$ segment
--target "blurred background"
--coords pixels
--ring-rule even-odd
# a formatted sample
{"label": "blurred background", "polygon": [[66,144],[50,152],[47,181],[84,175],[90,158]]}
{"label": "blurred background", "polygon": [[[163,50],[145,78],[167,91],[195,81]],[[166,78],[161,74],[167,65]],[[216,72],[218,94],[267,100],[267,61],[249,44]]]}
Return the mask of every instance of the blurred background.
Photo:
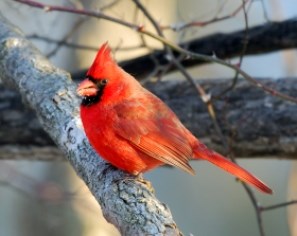
{"label": "blurred background", "polygon": [[[1,235],[11,236],[60,235],[104,236],[119,235],[118,231],[111,225],[107,223],[100,212],[100,208],[83,183],[76,175],[68,163],[59,161],[51,162],[15,160],[17,161],[0,161],[0,223]],[[254,209],[244,189],[230,176],[205,162],[191,162],[197,174],[193,177],[176,169],[168,168],[160,168],[144,176],[152,182],[158,198],[169,206],[178,225],[185,235],[222,236],[239,235],[244,236],[259,235]],[[67,37],[71,42],[97,48],[106,41],[114,48],[125,48],[139,45],[142,39],[137,32],[111,22],[58,12],[50,12],[29,7],[13,1],[3,0],[0,4],[1,13],[24,32],[41,51],[57,66],[71,72],[89,67],[94,58],[95,50],[76,50],[65,47],[60,47],[45,40],[38,40],[38,35],[60,40]],[[173,0],[163,0],[162,4],[156,0],[142,0],[146,7],[153,15],[160,25],[168,26],[182,22],[198,21],[203,22],[218,17],[232,14],[243,2],[238,0],[187,0],[183,1]],[[264,206],[278,203],[297,198],[297,185],[296,180],[297,166],[296,161],[280,160],[275,157],[252,160],[239,159],[240,164],[269,184],[275,191],[274,196],[266,196],[260,193],[255,193],[259,201]],[[274,78],[297,76],[297,63],[296,50],[288,50],[257,56],[245,56],[241,67],[252,76]],[[95,10],[103,9],[106,14],[153,29],[145,18],[136,8],[132,1],[124,0],[113,1],[109,0],[86,1],[72,0],[40,0],[40,2],[55,5],[83,7]],[[248,22],[250,27],[262,24],[270,20],[283,20],[297,16],[297,5],[295,0],[255,0],[248,3]],[[230,32],[245,28],[244,12],[240,10],[235,16],[203,27],[195,27],[185,31],[177,32],[170,30],[165,31],[165,36],[176,43],[218,32]],[[297,206],[290,206],[263,213],[263,222],[266,234],[270,236],[288,235],[297,236]],[[223,78],[232,78],[235,73],[223,67],[214,64],[200,66],[189,70],[194,78],[200,79]],[[136,50],[116,50],[115,56],[118,61],[138,56],[151,51],[147,48],[140,48]],[[161,44],[151,39],[144,39],[151,48],[162,48]],[[164,76],[164,79],[183,79],[178,72]],[[234,62],[239,58],[233,58]]]}

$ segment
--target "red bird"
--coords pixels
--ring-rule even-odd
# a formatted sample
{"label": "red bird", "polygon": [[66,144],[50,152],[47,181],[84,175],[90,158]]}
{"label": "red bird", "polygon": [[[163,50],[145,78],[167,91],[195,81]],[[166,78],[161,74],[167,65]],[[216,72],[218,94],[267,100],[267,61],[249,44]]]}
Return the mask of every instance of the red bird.
{"label": "red bird", "polygon": [[203,159],[208,161],[264,192],[271,194],[272,190],[265,184],[253,175],[221,155],[209,149],[194,136],[180,121],[171,109],[156,96],[141,86],[141,84],[133,77],[120,68],[113,59],[110,53],[110,48],[106,42],[100,49],[92,65],[88,71],[85,79],[78,87],[77,91],[79,95],[83,97],[80,109],[81,119],[87,136],[91,144],[100,155],[110,163],[118,168],[135,175],[151,170],[159,166],[166,164],[177,167],[193,175],[194,171],[189,164],[189,160],[194,159]]}

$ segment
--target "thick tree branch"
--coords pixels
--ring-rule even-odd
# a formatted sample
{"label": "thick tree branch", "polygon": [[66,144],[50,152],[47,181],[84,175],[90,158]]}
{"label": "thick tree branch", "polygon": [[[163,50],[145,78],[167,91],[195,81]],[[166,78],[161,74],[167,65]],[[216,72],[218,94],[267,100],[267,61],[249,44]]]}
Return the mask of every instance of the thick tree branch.
{"label": "thick tree branch", "polygon": [[[282,22],[270,22],[260,26],[250,27],[246,33],[245,30],[241,30],[229,33],[218,33],[183,43],[179,46],[186,48],[193,52],[208,55],[215,55],[219,58],[224,59],[238,57],[242,53],[242,49],[245,42],[245,34],[247,34],[249,42],[247,49],[246,47],[245,55],[249,55],[262,54],[279,50],[297,48],[297,19],[290,19]],[[134,75],[139,79],[144,78],[150,74],[158,66],[166,66],[170,64],[167,58],[166,50],[159,50],[143,56],[122,62],[121,65],[125,70]],[[185,67],[189,67],[206,63],[205,61],[197,60],[184,60],[181,64]],[[79,72],[73,73],[73,78],[76,79],[82,78],[85,74],[87,70],[83,70]],[[177,69],[174,66],[167,71],[169,72]]]}
{"label": "thick tree branch", "polygon": [[[271,157],[271,155],[284,158],[296,158],[297,154],[297,149],[296,144],[297,140],[297,106],[293,104],[271,96],[256,88],[244,80],[240,80],[236,89],[228,93],[224,100],[213,101],[217,112],[219,123],[225,135],[230,136],[230,142],[232,150],[237,157]],[[20,102],[20,96],[15,92],[0,86],[0,123],[4,125],[0,125],[0,159],[9,159],[16,154],[16,158],[33,159],[61,159],[57,154],[54,148],[53,143],[43,130],[33,113],[30,109],[24,107]],[[224,151],[219,141],[220,139],[214,129],[204,104],[197,96],[196,91],[187,83],[183,81],[179,82],[167,81],[156,84],[151,83],[146,85],[150,90],[162,98],[171,107],[172,107],[181,119],[193,132],[209,146],[220,151]],[[285,79],[278,79],[280,80],[270,79],[260,80],[277,90],[290,95],[297,94],[297,78]],[[230,79],[221,79],[219,80],[205,80],[201,84],[204,88],[212,94],[218,94],[227,87],[231,83]],[[15,144],[19,148],[12,148]],[[51,152],[50,146],[54,149]],[[31,155],[35,151],[38,153]]]}
{"label": "thick tree branch", "polygon": [[19,91],[24,102],[28,104],[36,113],[41,125],[51,137],[59,148],[65,153],[68,159],[77,173],[85,182],[101,206],[104,215],[106,219],[117,227],[123,235],[181,235],[180,231],[177,229],[170,212],[168,208],[156,199],[148,183],[132,177],[114,168],[99,158],[91,148],[82,130],[78,114],[79,100],[76,96],[75,91],[75,86],[67,73],[55,67],[34,48],[15,27],[11,25],[0,15],[0,65],[1,77],[3,81],[10,84]]}

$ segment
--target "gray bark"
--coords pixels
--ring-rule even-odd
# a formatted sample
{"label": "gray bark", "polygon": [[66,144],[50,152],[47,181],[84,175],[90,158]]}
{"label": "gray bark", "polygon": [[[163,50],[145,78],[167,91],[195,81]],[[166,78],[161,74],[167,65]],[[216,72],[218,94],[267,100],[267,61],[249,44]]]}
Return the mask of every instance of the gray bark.
{"label": "gray bark", "polygon": [[160,202],[155,197],[149,183],[128,175],[114,168],[102,160],[90,147],[82,129],[78,115],[79,100],[75,93],[75,86],[68,73],[53,66],[31,43],[27,41],[19,30],[0,15],[0,65],[1,77],[4,82],[11,85],[21,94],[23,101],[35,111],[41,125],[59,148],[65,155],[77,173],[85,182],[101,206],[105,218],[117,227],[123,235],[181,235],[167,206]]}
{"label": "gray bark", "polygon": [[[260,157],[297,158],[297,105],[271,96],[244,80],[240,80],[235,89],[230,92],[221,100],[214,101],[216,111],[219,124],[230,143],[230,148],[237,157]],[[52,141],[44,131],[35,116],[33,111],[20,104],[20,97],[16,92],[0,87],[0,123],[5,125],[0,125],[0,159],[16,159],[63,160],[62,156]],[[146,86],[165,101],[175,111],[186,126],[209,146],[221,152],[225,151],[221,144],[220,138],[214,128],[205,106],[192,87],[184,81],[167,81],[156,84],[150,83]],[[295,78],[287,79],[262,79],[261,81],[279,91],[293,96],[297,95],[297,84]],[[197,81],[208,91],[214,95],[225,89],[231,82],[229,78],[228,79]]]}

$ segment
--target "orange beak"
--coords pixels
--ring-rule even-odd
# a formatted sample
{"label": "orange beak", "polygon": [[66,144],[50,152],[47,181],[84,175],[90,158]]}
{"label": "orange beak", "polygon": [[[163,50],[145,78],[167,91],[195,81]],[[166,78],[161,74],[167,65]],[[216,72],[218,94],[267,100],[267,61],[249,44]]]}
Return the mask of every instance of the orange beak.
{"label": "orange beak", "polygon": [[79,95],[84,97],[95,96],[97,93],[98,92],[98,88],[95,83],[94,83],[88,79],[85,79],[78,85],[77,92]]}

